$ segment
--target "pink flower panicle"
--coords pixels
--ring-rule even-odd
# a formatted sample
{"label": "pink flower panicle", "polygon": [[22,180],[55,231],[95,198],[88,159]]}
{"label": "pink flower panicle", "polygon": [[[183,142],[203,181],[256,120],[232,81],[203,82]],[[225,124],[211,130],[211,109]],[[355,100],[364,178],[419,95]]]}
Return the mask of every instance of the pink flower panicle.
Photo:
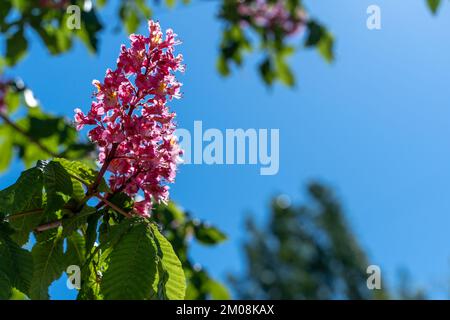
{"label": "pink flower panicle", "polygon": [[250,20],[257,26],[264,28],[271,29],[278,28],[288,35],[296,34],[302,30],[305,24],[306,16],[304,10],[300,9],[292,13],[286,8],[285,0],[279,0],[276,2],[272,3],[266,0],[239,0],[238,5],[238,13],[242,19],[242,23],[245,24]]}
{"label": "pink flower panicle", "polygon": [[89,132],[89,138],[99,146],[98,162],[108,165],[108,170],[111,174],[109,180],[112,192],[122,191],[134,198],[141,190],[144,200],[135,203],[134,211],[143,216],[149,216],[153,203],[168,202],[168,183],[174,182],[177,167],[182,151],[174,134],[176,126],[174,121],[175,115],[166,104],[168,100],[181,98],[181,83],[176,80],[174,72],[179,71],[183,72],[182,55],[174,56],[174,46],[180,43],[171,29],[167,30],[164,38],[159,23],[148,21],[149,36],[131,34],[129,38],[131,43],[130,47],[121,46],[116,70],[107,70],[103,83],[94,79],[93,84],[97,89],[90,110],[86,115],[79,109],[75,109],[75,120],[78,131],[85,125],[95,126]]}

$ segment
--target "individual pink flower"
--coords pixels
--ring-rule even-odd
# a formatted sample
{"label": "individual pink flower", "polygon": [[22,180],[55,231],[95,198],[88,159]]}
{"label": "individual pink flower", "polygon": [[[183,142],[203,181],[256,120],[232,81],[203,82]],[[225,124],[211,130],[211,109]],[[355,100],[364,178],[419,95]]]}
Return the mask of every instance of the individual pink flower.
{"label": "individual pink flower", "polygon": [[182,151],[174,134],[176,128],[175,115],[168,107],[167,102],[181,97],[181,84],[174,76],[175,71],[184,71],[182,55],[174,55],[174,46],[180,43],[170,28],[163,36],[159,23],[148,21],[149,36],[132,34],[129,38],[131,43],[130,48],[122,45],[115,70],[107,69],[103,83],[94,79],[93,84],[97,90],[89,111],[86,115],[79,109],[75,109],[75,122],[79,130],[86,125],[95,125],[88,133],[89,138],[99,146],[98,162],[106,166],[110,174],[109,181],[111,190],[115,192],[122,191],[133,197],[142,194],[144,199],[135,203],[134,210],[138,215],[149,216],[154,203],[167,202],[169,194],[168,183],[173,183]]}

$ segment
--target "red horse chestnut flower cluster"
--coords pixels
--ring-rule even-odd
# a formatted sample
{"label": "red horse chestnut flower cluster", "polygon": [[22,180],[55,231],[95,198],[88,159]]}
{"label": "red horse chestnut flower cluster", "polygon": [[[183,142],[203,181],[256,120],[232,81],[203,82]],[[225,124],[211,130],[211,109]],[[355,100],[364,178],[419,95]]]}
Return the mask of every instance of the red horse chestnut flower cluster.
{"label": "red horse chestnut flower cluster", "polygon": [[278,29],[287,34],[292,35],[299,32],[304,27],[306,19],[306,13],[301,9],[296,9],[293,13],[288,9],[285,0],[270,1],[266,0],[239,0],[237,10],[244,24],[249,21],[253,22],[256,26],[273,30]]}
{"label": "red horse chestnut flower cluster", "polygon": [[149,36],[133,34],[129,36],[132,45],[128,48],[122,45],[116,70],[107,70],[103,83],[94,79],[93,84],[98,90],[94,95],[96,100],[92,102],[90,111],[86,115],[79,109],[75,109],[75,120],[78,131],[85,125],[96,126],[88,132],[89,138],[99,146],[98,160],[110,173],[110,187],[113,192],[122,191],[132,197],[142,192],[144,200],[135,202],[134,211],[143,216],[149,216],[153,204],[168,201],[168,183],[173,183],[182,151],[174,134],[176,126],[174,120],[176,114],[169,110],[166,101],[181,97],[180,90],[182,84],[175,79],[174,72],[179,71],[183,72],[182,55],[174,56],[174,46],[180,43],[171,29],[167,29],[164,38],[159,23],[150,21],[148,25],[149,29]]}

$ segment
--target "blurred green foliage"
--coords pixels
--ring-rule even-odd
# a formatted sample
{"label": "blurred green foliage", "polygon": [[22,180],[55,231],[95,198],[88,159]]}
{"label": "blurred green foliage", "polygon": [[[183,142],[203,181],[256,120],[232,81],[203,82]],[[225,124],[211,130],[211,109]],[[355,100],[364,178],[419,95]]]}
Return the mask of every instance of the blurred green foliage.
{"label": "blurred green foliage", "polygon": [[[275,81],[279,81],[286,85],[295,86],[295,76],[289,65],[288,59],[300,48],[316,48],[327,62],[332,62],[334,58],[334,38],[326,28],[316,20],[308,17],[306,9],[300,0],[291,0],[281,1],[291,16],[289,19],[301,21],[299,30],[293,32],[282,27],[281,23],[274,23],[267,26],[260,23],[257,18],[240,14],[239,6],[245,4],[249,6],[257,5],[258,0],[223,0],[220,17],[225,23],[217,66],[220,73],[226,75],[230,74],[232,64],[239,66],[243,63],[245,53],[258,49],[262,52],[263,58],[259,65],[259,72],[264,82],[268,85],[272,85]],[[268,5],[274,5],[280,1],[272,0],[267,0]],[[303,46],[295,45],[297,41],[303,41]]]}
{"label": "blurred green foliage", "polygon": [[15,155],[24,162],[25,166],[29,167],[35,164],[39,160],[48,159],[54,157],[65,157],[71,159],[82,159],[88,157],[94,150],[94,146],[88,142],[81,142],[75,129],[69,120],[63,117],[53,115],[46,113],[40,108],[38,100],[35,99],[32,91],[24,86],[21,80],[8,82],[5,100],[7,111],[6,113],[0,113],[0,117],[3,121],[0,124],[0,143],[2,151],[2,155],[0,159],[0,172],[5,171],[9,166]]}
{"label": "blurred green foliage", "polygon": [[434,14],[436,14],[441,4],[441,0],[426,0],[428,5],[430,9],[433,13]]}
{"label": "blurred green foliage", "polygon": [[[102,27],[98,17],[96,8],[93,7],[88,10],[81,10],[80,28],[73,30],[67,27],[67,22],[71,15],[66,12],[66,7],[59,7],[43,6],[41,0],[2,0],[0,3],[0,33],[2,33],[6,48],[5,52],[0,65],[12,66],[18,63],[26,54],[29,47],[29,30],[35,31],[46,46],[49,52],[54,55],[62,53],[71,49],[75,38],[80,39],[91,52],[96,52],[98,48],[98,34]],[[85,0],[72,0],[69,4],[77,5],[81,8],[85,8]]]}

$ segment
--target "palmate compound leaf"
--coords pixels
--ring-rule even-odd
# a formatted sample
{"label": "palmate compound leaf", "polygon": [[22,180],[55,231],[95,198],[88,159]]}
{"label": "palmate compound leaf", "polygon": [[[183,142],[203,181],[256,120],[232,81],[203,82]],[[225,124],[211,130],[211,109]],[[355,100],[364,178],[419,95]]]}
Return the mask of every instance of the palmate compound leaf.
{"label": "palmate compound leaf", "polygon": [[[33,263],[31,253],[18,245],[8,236],[13,232],[5,225],[0,225],[0,273],[7,277],[9,283],[12,287],[16,288],[27,295],[29,290],[33,268]],[[0,292],[2,292],[4,288],[0,288]],[[6,281],[2,281],[4,285]]]}
{"label": "palmate compound leaf", "polygon": [[159,266],[159,275],[160,287],[163,298],[173,300],[180,300],[184,299],[186,290],[186,281],[184,272],[181,263],[173,249],[173,248],[169,241],[161,234],[156,226],[152,224],[151,227],[157,244],[159,260],[158,262]]}
{"label": "palmate compound leaf", "polygon": [[60,277],[67,266],[65,262],[63,247],[63,241],[60,230],[57,230],[52,236],[45,239],[38,239],[32,250],[33,262],[34,266],[33,271],[33,275],[30,288],[29,295],[31,299],[45,300],[49,298],[48,288],[52,282]]}
{"label": "palmate compound leaf", "polygon": [[[151,231],[145,223],[137,221],[131,225],[126,232],[122,233],[120,240],[115,244],[111,251],[109,258],[109,264],[108,268],[104,274],[101,285],[101,290],[105,299],[122,299],[143,300],[155,295],[155,282],[157,279],[157,248]],[[130,224],[126,221],[122,223]]]}

